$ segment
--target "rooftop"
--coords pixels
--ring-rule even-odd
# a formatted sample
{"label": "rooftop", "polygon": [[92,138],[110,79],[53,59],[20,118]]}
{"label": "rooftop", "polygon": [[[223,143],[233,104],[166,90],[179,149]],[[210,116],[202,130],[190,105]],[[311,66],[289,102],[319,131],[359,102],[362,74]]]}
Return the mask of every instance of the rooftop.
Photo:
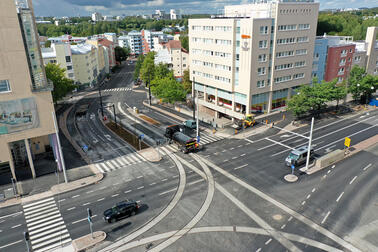
{"label": "rooftop", "polygon": [[86,44],[81,44],[77,45],[73,45],[71,46],[71,50],[72,54],[76,55],[81,54],[85,54],[90,53],[93,47],[92,45]]}
{"label": "rooftop", "polygon": [[54,58],[56,57],[56,53],[54,49],[52,48],[41,48],[42,58]]}

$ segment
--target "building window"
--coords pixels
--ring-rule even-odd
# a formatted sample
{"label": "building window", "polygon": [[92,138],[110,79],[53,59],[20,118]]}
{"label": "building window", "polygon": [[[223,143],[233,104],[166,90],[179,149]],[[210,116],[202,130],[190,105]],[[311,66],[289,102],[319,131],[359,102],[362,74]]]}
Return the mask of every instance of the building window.
{"label": "building window", "polygon": [[67,70],[72,70],[72,66],[67,66]]}
{"label": "building window", "polygon": [[183,67],[186,67],[186,64],[183,64]]}
{"label": "building window", "polygon": [[10,92],[11,91],[10,87],[9,82],[8,80],[0,80],[0,93],[6,92]]}
{"label": "building window", "polygon": [[302,37],[297,37],[297,42],[300,43],[308,42],[309,40],[310,39],[306,36]]}
{"label": "building window", "polygon": [[240,55],[238,54],[236,54],[236,60],[239,61],[240,57]]}
{"label": "building window", "polygon": [[275,66],[275,70],[284,70],[288,69],[293,68],[293,64],[291,63],[286,63],[288,64],[277,65]]}
{"label": "building window", "polygon": [[343,81],[343,77],[338,77],[338,82],[342,82]]}
{"label": "building window", "polygon": [[347,50],[342,50],[341,54],[342,56],[346,56],[347,52]]}
{"label": "building window", "polygon": [[265,67],[261,67],[259,68],[258,69],[258,75],[265,75],[266,74],[266,70]]}
{"label": "building window", "polygon": [[353,51],[353,49],[350,49],[349,52],[352,53]]}
{"label": "building window", "polygon": [[292,56],[294,55],[294,51],[282,51],[284,52],[280,52],[276,53],[276,57],[279,58],[287,57]]}
{"label": "building window", "polygon": [[290,31],[298,29],[296,28],[298,27],[294,24],[290,25],[279,25],[278,27],[278,31]]}
{"label": "building window", "polygon": [[338,75],[340,75],[344,74],[344,69],[345,71],[344,67],[343,67],[339,69]]}
{"label": "building window", "polygon": [[346,62],[346,61],[345,57],[344,59],[341,59],[339,63],[339,66],[344,66]]}
{"label": "building window", "polygon": [[263,41],[259,41],[259,47],[260,49],[267,48],[267,40],[261,40]]}
{"label": "building window", "polygon": [[298,28],[299,30],[303,30],[310,29],[310,24],[299,24]]}
{"label": "building window", "polygon": [[183,60],[186,60],[186,57],[183,57]]}
{"label": "building window", "polygon": [[299,49],[301,50],[296,50],[296,55],[303,55],[307,54],[307,49]]}
{"label": "building window", "polygon": [[354,61],[359,62],[361,60],[361,56],[355,56],[354,59]]}
{"label": "building window", "polygon": [[261,62],[266,62],[266,54],[262,54],[258,56],[258,61]]}
{"label": "building window", "polygon": [[265,87],[265,80],[258,80],[257,82],[257,86],[258,88],[262,88]]}
{"label": "building window", "polygon": [[74,76],[74,74],[73,73],[69,73],[68,76],[69,78],[73,78]]}
{"label": "building window", "polygon": [[300,62],[295,62],[295,66],[296,68],[300,67],[304,67],[306,65],[305,62],[306,61],[298,61]]}
{"label": "building window", "polygon": [[260,26],[260,34],[268,34],[268,26]]}
{"label": "building window", "polygon": [[71,57],[70,56],[66,56],[65,58],[67,63],[71,62]]}
{"label": "building window", "polygon": [[299,74],[294,74],[293,77],[295,79],[299,79],[304,78],[304,73],[297,73]]}
{"label": "building window", "polygon": [[274,79],[276,84],[277,83],[278,83],[290,81],[292,78],[292,77],[293,76],[290,75],[286,76],[278,77]]}
{"label": "building window", "polygon": [[285,44],[291,44],[295,43],[295,38],[285,38],[281,39],[277,39],[277,43],[278,45]]}

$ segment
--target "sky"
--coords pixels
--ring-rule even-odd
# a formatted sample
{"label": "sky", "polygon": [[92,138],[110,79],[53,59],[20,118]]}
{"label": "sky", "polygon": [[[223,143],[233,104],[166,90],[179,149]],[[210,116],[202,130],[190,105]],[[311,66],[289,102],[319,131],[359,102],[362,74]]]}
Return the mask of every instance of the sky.
{"label": "sky", "polygon": [[[169,11],[171,9],[180,10],[181,14],[203,13],[220,13],[224,5],[231,5],[252,2],[249,0],[32,0],[36,16],[54,16],[58,17],[67,16],[90,16],[91,13],[96,11],[101,13],[103,15],[115,16],[120,15],[133,15],[152,14],[157,9]],[[374,7],[378,7],[378,0],[314,0],[320,3],[320,9],[345,8]]]}

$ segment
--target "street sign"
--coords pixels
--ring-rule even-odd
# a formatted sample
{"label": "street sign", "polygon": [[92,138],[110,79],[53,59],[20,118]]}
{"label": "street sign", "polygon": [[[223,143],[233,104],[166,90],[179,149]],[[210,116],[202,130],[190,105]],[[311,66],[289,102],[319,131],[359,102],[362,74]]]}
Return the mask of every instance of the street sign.
{"label": "street sign", "polygon": [[200,143],[200,136],[197,136],[197,143]]}
{"label": "street sign", "polygon": [[143,139],[145,135],[143,134],[142,134],[138,137],[142,140]]}
{"label": "street sign", "polygon": [[86,152],[88,151],[88,146],[86,145],[83,146],[83,151]]}
{"label": "street sign", "polygon": [[294,173],[295,165],[293,164],[291,165],[292,173],[293,175]]}
{"label": "street sign", "polygon": [[350,147],[351,139],[349,137],[345,137],[345,140],[344,145],[349,148]]}

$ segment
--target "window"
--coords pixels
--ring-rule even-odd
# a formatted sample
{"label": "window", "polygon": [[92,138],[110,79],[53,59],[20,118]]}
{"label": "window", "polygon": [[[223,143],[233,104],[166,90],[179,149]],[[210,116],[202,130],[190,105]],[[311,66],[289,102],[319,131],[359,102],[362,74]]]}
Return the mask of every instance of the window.
{"label": "window", "polygon": [[195,54],[201,54],[202,50],[200,49],[192,49],[192,53]]}
{"label": "window", "polygon": [[213,39],[207,38],[203,38],[203,43],[206,44],[212,44],[213,43]]}
{"label": "window", "polygon": [[268,26],[260,26],[260,34],[268,34]]}
{"label": "window", "polygon": [[290,25],[279,25],[278,27],[278,31],[290,31],[298,29],[296,28],[298,27],[294,24]]}
{"label": "window", "polygon": [[338,82],[342,82],[343,81],[343,77],[338,77]]}
{"label": "window", "polygon": [[70,56],[66,56],[65,58],[67,63],[70,62],[71,62],[71,57]]}
{"label": "window", "polygon": [[303,30],[310,29],[310,24],[299,24],[298,28],[299,30]]}
{"label": "window", "polygon": [[282,51],[284,52],[280,52],[276,53],[276,57],[279,58],[287,57],[292,56],[294,55],[294,51]]}
{"label": "window", "polygon": [[257,82],[257,86],[258,88],[262,88],[265,87],[265,80],[258,80]]}
{"label": "window", "polygon": [[304,78],[304,73],[297,73],[299,74],[294,74],[293,77],[295,79],[299,79]]}
{"label": "window", "polygon": [[262,67],[258,68],[258,75],[265,75],[266,73],[265,67]]}
{"label": "window", "polygon": [[228,78],[227,78],[220,76],[215,76],[215,80],[224,82],[229,83],[232,81]]}
{"label": "window", "polygon": [[319,58],[319,53],[316,53],[315,56],[315,58]]}
{"label": "window", "polygon": [[304,67],[306,65],[305,62],[306,61],[298,61],[300,62],[295,62],[295,66],[296,68],[300,67]]}
{"label": "window", "polygon": [[211,26],[203,26],[203,30],[206,31],[213,31],[213,28],[215,27]]}
{"label": "window", "polygon": [[300,43],[308,42],[309,40],[310,39],[306,36],[302,37],[298,37],[297,39],[297,42]]}
{"label": "window", "polygon": [[186,57],[183,57],[183,60],[186,60]]}
{"label": "window", "polygon": [[240,57],[240,55],[238,54],[236,54],[236,60],[239,61]]}
{"label": "window", "polygon": [[350,49],[349,52],[352,53],[353,51],[353,49]]}
{"label": "window", "polygon": [[220,45],[231,45],[231,40],[225,40],[219,39],[215,39],[215,44]]}
{"label": "window", "polygon": [[284,64],[275,66],[275,70],[283,70],[293,68],[293,64],[291,63],[286,63],[288,64]]}
{"label": "window", "polygon": [[232,29],[232,27],[230,26],[215,26],[215,31],[231,31]]}
{"label": "window", "polygon": [[341,54],[343,55],[341,56],[346,56],[347,52],[347,50],[342,50]]}
{"label": "window", "polygon": [[281,39],[277,39],[277,44],[291,44],[295,43],[295,38],[285,38]]}
{"label": "window", "polygon": [[69,78],[73,78],[74,76],[74,74],[73,73],[69,73],[68,76]]}
{"label": "window", "polygon": [[344,59],[341,59],[339,65],[340,66],[344,66],[346,62],[346,61],[345,57]]}
{"label": "window", "polygon": [[67,66],[67,70],[72,70],[72,66]]}
{"label": "window", "polygon": [[261,62],[266,62],[266,54],[262,54],[258,56],[258,61]]}
{"label": "window", "polygon": [[236,42],[236,46],[239,47],[240,47],[240,41],[238,39]]}
{"label": "window", "polygon": [[345,71],[344,67],[343,67],[339,69],[338,74],[341,75],[339,74],[344,74],[344,69]]}
{"label": "window", "polygon": [[354,61],[359,62],[361,60],[361,56],[355,56],[354,59]]}
{"label": "window", "polygon": [[303,55],[307,54],[307,49],[299,49],[301,50],[296,50],[296,55]]}
{"label": "window", "polygon": [[183,64],[183,67],[186,67],[186,64]]}
{"label": "window", "polygon": [[10,87],[9,82],[8,80],[0,80],[0,93],[6,92],[10,92],[11,91]]}
{"label": "window", "polygon": [[261,40],[263,41],[259,41],[259,47],[260,49],[265,48],[267,48],[267,40]]}
{"label": "window", "polygon": [[292,78],[292,76],[290,75],[286,76],[284,76],[275,78],[275,83],[278,83],[290,81]]}

